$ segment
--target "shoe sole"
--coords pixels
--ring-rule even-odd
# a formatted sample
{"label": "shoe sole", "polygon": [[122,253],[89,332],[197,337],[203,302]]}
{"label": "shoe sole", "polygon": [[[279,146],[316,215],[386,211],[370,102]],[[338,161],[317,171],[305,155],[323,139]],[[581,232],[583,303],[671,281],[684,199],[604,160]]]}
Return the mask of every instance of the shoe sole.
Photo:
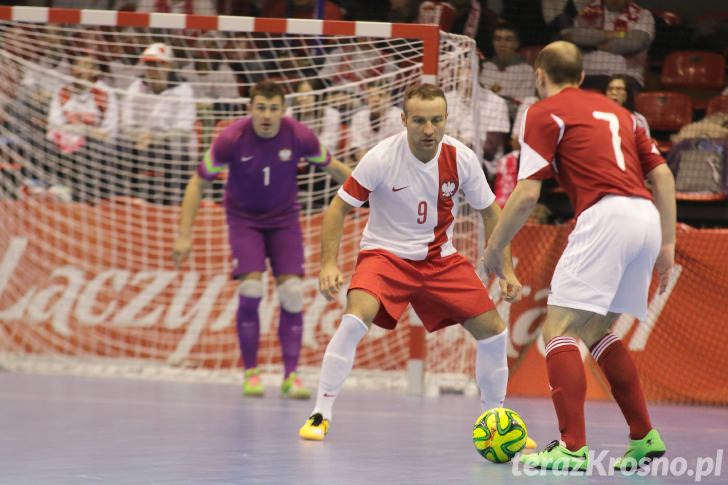
{"label": "shoe sole", "polygon": [[[642,466],[647,466],[656,458],[662,457],[666,452],[666,450],[658,450],[660,451],[655,451],[647,453],[643,458],[648,458],[648,460],[644,462]],[[625,471],[632,471],[641,468],[641,466],[637,466],[635,467],[624,468],[620,467],[615,467],[616,470]]]}

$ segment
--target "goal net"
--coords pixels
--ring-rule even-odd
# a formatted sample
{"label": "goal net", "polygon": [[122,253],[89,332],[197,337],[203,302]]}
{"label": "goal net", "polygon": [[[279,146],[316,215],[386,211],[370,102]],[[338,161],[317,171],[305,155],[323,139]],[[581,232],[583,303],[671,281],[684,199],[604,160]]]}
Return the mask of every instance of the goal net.
{"label": "goal net", "polygon": [[[112,373],[129,371],[143,375],[239,377],[240,358],[235,328],[236,286],[229,278],[231,268],[222,198],[224,179],[207,192],[195,224],[193,256],[181,270],[174,269],[170,257],[185,184],[219,131],[246,112],[249,88],[264,77],[281,82],[287,93],[288,114],[308,124],[337,158],[352,165],[370,146],[402,129],[399,114],[405,88],[423,80],[438,82],[448,94],[451,132],[480,152],[480,112],[477,102],[477,60],[472,39],[438,32],[435,27],[376,23],[214,17],[15,7],[0,7],[0,138],[0,221],[0,365]],[[424,359],[426,371],[468,381],[472,373],[472,345],[458,327],[434,338],[426,337],[414,318],[406,316],[394,332],[373,328],[358,350],[355,375],[364,383],[369,375],[385,385],[400,386],[409,361]],[[317,293],[321,213],[338,187],[320,169],[300,165],[298,184],[305,249],[305,318],[301,366],[314,372],[341,316],[345,294],[331,304]],[[279,310],[272,280],[267,278],[260,312],[261,330],[260,365],[276,373],[281,363],[277,334]],[[340,262],[348,277],[353,269],[368,211],[358,209],[346,222]],[[456,227],[456,247],[474,262],[482,239],[478,222],[465,204]]]}

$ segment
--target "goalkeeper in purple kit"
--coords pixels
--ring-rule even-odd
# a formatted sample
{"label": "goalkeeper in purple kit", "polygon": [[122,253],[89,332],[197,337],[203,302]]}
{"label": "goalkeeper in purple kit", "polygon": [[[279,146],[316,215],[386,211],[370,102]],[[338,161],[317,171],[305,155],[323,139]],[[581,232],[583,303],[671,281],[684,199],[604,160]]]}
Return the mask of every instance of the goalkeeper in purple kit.
{"label": "goalkeeper in purple kit", "polygon": [[263,295],[262,275],[266,268],[265,261],[267,257],[275,277],[280,305],[279,335],[285,372],[281,392],[286,397],[305,399],[310,398],[310,390],[303,386],[296,372],[302,341],[303,275],[304,253],[299,217],[300,206],[297,200],[297,164],[302,159],[323,169],[339,183],[343,183],[351,172],[350,168],[333,158],[309,127],[285,115],[284,91],[272,81],[260,81],[251,90],[250,115],[234,122],[222,131],[188,182],[183,199],[179,231],[174,245],[173,258],[176,265],[181,265],[191,252],[192,229],[204,187],[227,169],[228,175],[224,200],[232,258],[232,277],[239,281],[239,304],[235,320],[245,372],[243,392],[247,396],[262,396],[264,392],[257,364],[260,329],[258,307]]}

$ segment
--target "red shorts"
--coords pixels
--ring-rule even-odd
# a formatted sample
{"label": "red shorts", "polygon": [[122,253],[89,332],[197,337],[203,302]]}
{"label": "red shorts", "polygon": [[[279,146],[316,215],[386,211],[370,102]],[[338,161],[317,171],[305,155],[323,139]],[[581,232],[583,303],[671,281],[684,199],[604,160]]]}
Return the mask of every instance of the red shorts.
{"label": "red shorts", "polygon": [[470,263],[458,253],[433,260],[415,261],[402,259],[384,250],[367,250],[360,252],[354,274],[349,287],[349,291],[356,289],[365,290],[377,298],[381,305],[378,313],[374,319],[374,323],[386,329],[394,329],[400,316],[410,302],[428,331],[432,332],[479,315],[495,308],[486,288]]}

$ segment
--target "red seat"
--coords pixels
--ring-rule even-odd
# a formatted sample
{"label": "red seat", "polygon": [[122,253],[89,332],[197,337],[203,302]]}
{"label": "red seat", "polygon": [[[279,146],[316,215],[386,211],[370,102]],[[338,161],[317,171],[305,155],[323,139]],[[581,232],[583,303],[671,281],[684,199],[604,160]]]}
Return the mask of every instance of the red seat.
{"label": "red seat", "polygon": [[661,76],[661,83],[663,88],[692,88],[721,90],[725,83],[725,58],[720,54],[714,52],[698,51],[676,51],[667,55],[664,61]]}
{"label": "red seat", "polygon": [[717,112],[724,113],[728,113],[728,95],[724,95],[722,96],[716,96],[709,100],[706,111],[706,116]]}
{"label": "red seat", "polygon": [[518,52],[532,67],[539,52],[543,49],[544,45],[535,45],[531,46],[526,46],[519,49]]}
{"label": "red seat", "polygon": [[692,121],[692,115],[693,107],[691,97],[685,94],[672,92],[644,92],[637,95],[635,99],[635,107],[638,112],[644,115],[648,122],[651,129],[661,131],[677,131],[684,125]]}

